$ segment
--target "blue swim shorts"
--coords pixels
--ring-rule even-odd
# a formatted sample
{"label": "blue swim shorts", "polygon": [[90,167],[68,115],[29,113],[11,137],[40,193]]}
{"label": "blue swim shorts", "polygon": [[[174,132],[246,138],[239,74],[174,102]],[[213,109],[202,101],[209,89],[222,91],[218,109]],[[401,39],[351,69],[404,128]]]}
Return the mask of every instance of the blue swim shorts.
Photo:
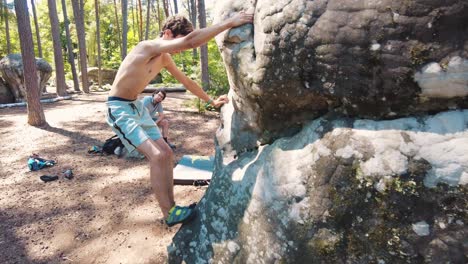
{"label": "blue swim shorts", "polygon": [[107,103],[107,123],[111,126],[113,130],[119,137],[127,149],[129,153],[135,150],[141,144],[148,139],[156,140],[161,138],[161,133],[155,123],[152,119],[148,111],[141,101],[137,99],[133,101],[117,97],[109,97]]}

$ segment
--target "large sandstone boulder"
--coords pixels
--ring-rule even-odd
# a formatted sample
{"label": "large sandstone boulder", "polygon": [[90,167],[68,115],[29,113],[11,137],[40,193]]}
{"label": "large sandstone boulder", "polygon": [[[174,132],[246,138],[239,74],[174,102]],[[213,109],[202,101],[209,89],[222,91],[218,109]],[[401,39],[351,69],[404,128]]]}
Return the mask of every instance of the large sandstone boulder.
{"label": "large sandstone boulder", "polygon": [[[26,89],[24,85],[24,74],[23,67],[22,58],[20,54],[10,54],[0,60],[0,73],[11,90],[16,102],[25,101],[26,95]],[[52,74],[52,67],[48,62],[41,58],[36,58],[36,62],[38,78],[39,82],[40,94],[44,90],[48,81]]]}
{"label": "large sandstone boulder", "polygon": [[[102,84],[112,84],[114,80],[117,73],[117,70],[111,69],[101,69],[102,80]],[[88,79],[94,83],[98,84],[98,68],[96,67],[91,67],[89,68],[88,69]]]}
{"label": "large sandstone boulder", "polygon": [[219,5],[217,21],[221,21],[237,10],[249,10],[255,14],[254,26],[247,25],[218,36],[217,41],[222,51],[231,81],[233,105],[235,109],[234,119],[225,121],[236,125],[236,131],[230,133],[234,138],[234,147],[238,150],[249,147],[259,139],[264,142],[286,135],[295,133],[304,121],[317,117],[332,109],[347,115],[371,118],[394,118],[416,114],[421,114],[468,106],[468,1],[417,0],[413,1],[399,0],[298,0],[273,2],[262,0],[258,1],[226,1]]}
{"label": "large sandstone boulder", "polygon": [[279,139],[272,144],[241,154],[233,161],[223,159],[218,148],[216,174],[198,207],[198,219],[179,230],[169,247],[170,263],[239,263],[466,263],[468,248],[467,209],[468,195],[466,186],[468,179],[468,110],[439,113],[434,116],[398,119],[390,121],[375,121],[359,119],[344,119],[331,116],[308,123],[301,132],[290,138]]}
{"label": "large sandstone boulder", "polygon": [[255,13],[255,24],[242,26],[218,36],[217,41],[226,64],[231,86],[230,103],[222,108],[223,124],[217,135],[216,166],[210,186],[197,208],[199,214],[195,221],[182,227],[168,248],[170,263],[324,263],[468,263],[467,192],[468,170],[468,2],[455,0],[339,0],[237,1],[231,0],[218,4],[217,21],[221,21],[236,11],[247,10]]}

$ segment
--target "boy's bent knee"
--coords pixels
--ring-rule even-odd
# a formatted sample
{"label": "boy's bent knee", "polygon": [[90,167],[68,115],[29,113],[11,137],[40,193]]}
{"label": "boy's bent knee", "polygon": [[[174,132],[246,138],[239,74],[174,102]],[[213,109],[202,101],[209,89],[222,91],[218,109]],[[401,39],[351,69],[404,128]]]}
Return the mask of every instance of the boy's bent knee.
{"label": "boy's bent knee", "polygon": [[173,150],[167,149],[162,149],[164,150],[160,150],[159,153],[152,153],[152,154],[148,156],[150,163],[156,163],[172,161],[174,159],[174,155],[172,151]]}
{"label": "boy's bent knee", "polygon": [[173,152],[161,138],[155,141],[151,140],[146,140],[144,143],[137,147],[138,151],[139,151],[145,155],[150,161],[151,162],[158,162],[163,161],[169,159],[169,160],[173,159]]}

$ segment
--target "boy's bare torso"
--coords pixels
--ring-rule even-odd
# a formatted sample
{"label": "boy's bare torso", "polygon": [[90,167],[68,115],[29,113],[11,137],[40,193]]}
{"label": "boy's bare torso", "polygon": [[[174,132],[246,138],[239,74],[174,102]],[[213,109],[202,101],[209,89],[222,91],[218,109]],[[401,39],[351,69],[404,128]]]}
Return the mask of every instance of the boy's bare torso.
{"label": "boy's bare torso", "polygon": [[132,100],[136,100],[138,96],[155,76],[161,71],[165,64],[164,58],[170,54],[162,54],[152,57],[145,50],[143,45],[137,45],[126,57],[122,63],[118,71],[108,96],[115,96],[126,99]]}

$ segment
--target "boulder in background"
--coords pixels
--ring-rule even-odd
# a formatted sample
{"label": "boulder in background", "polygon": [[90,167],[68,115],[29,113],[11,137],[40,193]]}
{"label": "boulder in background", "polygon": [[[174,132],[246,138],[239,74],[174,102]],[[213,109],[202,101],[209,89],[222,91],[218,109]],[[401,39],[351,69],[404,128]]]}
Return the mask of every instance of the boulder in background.
{"label": "boulder in background", "polygon": [[[102,84],[112,84],[114,80],[117,73],[117,70],[111,69],[101,69],[102,80]],[[88,80],[94,82],[92,83],[98,84],[98,68],[96,67],[89,67],[88,70]]]}
{"label": "boulder in background", "polygon": [[[26,89],[24,85],[24,74],[23,67],[22,58],[20,54],[10,54],[0,60],[0,73],[9,88],[10,88],[16,102],[20,102],[25,101],[26,95]],[[41,95],[46,86],[47,82],[52,74],[52,67],[48,62],[41,58],[36,58],[37,73],[38,75],[40,94]]]}

